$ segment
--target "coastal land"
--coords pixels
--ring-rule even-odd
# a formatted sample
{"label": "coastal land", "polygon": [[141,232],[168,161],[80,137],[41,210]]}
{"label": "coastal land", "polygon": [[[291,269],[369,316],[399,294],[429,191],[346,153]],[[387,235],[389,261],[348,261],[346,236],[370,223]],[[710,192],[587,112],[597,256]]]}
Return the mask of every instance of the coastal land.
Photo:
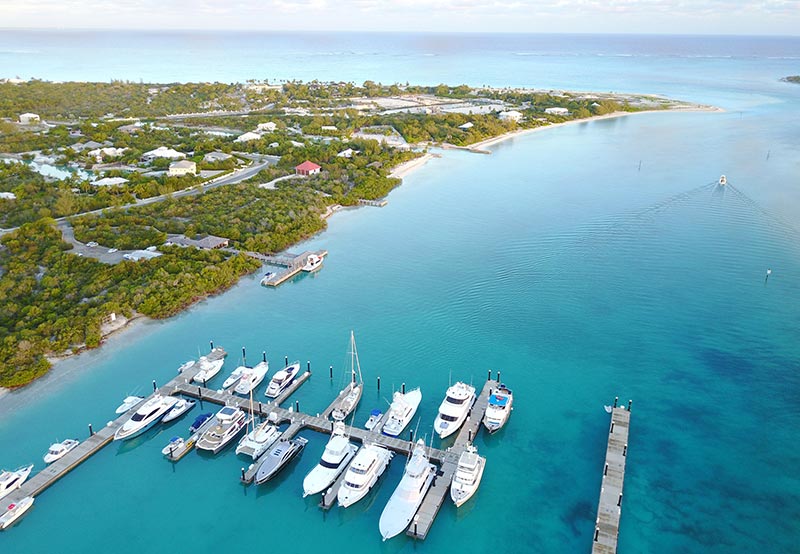
{"label": "coastal land", "polygon": [[[219,84],[56,83],[31,81],[0,84],[0,177],[0,299],[6,307],[0,317],[0,387],[19,387],[46,373],[57,358],[100,345],[105,337],[136,318],[168,318],[208,296],[228,289],[243,276],[261,269],[263,255],[275,254],[323,230],[337,207],[382,200],[406,176],[438,155],[431,148],[459,148],[485,153],[486,147],[522,134],[577,122],[659,110],[713,109],[654,96],[488,88],[337,83],[271,83]],[[65,174],[56,179],[45,174],[53,167]]]}

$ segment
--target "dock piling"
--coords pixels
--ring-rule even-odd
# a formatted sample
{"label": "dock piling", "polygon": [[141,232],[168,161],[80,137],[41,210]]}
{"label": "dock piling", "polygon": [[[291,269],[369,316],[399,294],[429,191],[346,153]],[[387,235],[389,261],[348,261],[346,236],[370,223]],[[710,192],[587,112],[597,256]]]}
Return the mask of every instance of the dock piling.
{"label": "dock piling", "polygon": [[631,411],[632,401],[633,400],[629,400],[628,403],[628,412],[630,412]]}
{"label": "dock piling", "polygon": [[613,407],[616,408],[618,405],[618,399],[619,399],[617,395],[615,398]]}
{"label": "dock piling", "polygon": [[402,383],[401,388],[402,395],[403,394],[405,394],[405,383]]}
{"label": "dock piling", "polygon": [[331,381],[333,377],[333,367],[331,364],[329,367],[329,374]]}
{"label": "dock piling", "polygon": [[377,379],[377,390],[380,391],[380,376],[378,376]]}
{"label": "dock piling", "polygon": [[157,390],[157,387],[156,380],[153,380],[152,382],[153,390],[154,394]]}
{"label": "dock piling", "polygon": [[307,371],[309,372],[311,371],[310,364],[310,360],[307,360]]}
{"label": "dock piling", "polygon": [[246,471],[244,467],[242,467],[241,470],[241,477],[242,481],[245,481],[245,477]]}
{"label": "dock piling", "polygon": [[91,424],[92,423],[88,424],[89,435],[90,437],[94,435],[93,429]]}
{"label": "dock piling", "polygon": [[245,366],[246,366],[246,350],[244,346],[242,348],[242,365]]}
{"label": "dock piling", "polygon": [[285,366],[288,366],[288,355],[285,355]]}
{"label": "dock piling", "polygon": [[501,373],[498,369],[497,374],[497,382],[500,383],[501,381]]}
{"label": "dock piling", "polygon": [[295,412],[299,412],[299,402],[297,399],[295,402]]}
{"label": "dock piling", "polygon": [[208,341],[210,342],[210,345],[212,352],[214,348],[214,345],[213,340]]}
{"label": "dock piling", "polygon": [[266,359],[266,352],[264,351],[262,351],[262,361],[264,362],[268,361]]}
{"label": "dock piling", "polygon": [[410,430],[409,431],[409,442],[412,442],[413,444],[414,438],[414,430],[412,429]]}

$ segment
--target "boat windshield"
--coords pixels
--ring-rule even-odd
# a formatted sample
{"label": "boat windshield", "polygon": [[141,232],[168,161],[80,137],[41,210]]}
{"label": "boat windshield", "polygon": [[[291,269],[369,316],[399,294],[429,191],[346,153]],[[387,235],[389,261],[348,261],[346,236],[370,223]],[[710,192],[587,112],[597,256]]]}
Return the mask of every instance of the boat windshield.
{"label": "boat windshield", "polygon": [[335,463],[326,461],[324,458],[320,460],[320,465],[323,467],[330,469],[337,469],[341,464],[341,462],[337,462]]}
{"label": "boat windshield", "polygon": [[449,396],[446,397],[446,402],[457,405],[460,405],[466,402],[467,398],[464,398],[460,399]]}
{"label": "boat windshield", "polygon": [[445,414],[440,414],[440,418],[444,421],[453,422],[457,421],[458,417],[454,416],[450,416]]}
{"label": "boat windshield", "polygon": [[345,485],[349,488],[357,490],[363,487],[363,484],[356,484],[349,481],[345,481]]}
{"label": "boat windshield", "polygon": [[131,420],[137,422],[144,420],[150,417],[154,414],[155,414],[158,409],[159,408],[156,408],[145,414],[143,414],[139,412],[135,413],[132,417]]}

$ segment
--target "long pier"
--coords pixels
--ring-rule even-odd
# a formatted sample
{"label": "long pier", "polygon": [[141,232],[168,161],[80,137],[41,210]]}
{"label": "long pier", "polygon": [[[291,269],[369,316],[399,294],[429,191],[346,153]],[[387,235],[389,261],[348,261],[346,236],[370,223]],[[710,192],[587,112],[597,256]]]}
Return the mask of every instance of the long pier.
{"label": "long pier", "polygon": [[627,454],[631,401],[626,408],[617,406],[616,399],[612,411],[608,437],[608,441],[596,521],[592,551],[593,554],[615,554],[617,550],[617,544],[622,503],[625,466]]}

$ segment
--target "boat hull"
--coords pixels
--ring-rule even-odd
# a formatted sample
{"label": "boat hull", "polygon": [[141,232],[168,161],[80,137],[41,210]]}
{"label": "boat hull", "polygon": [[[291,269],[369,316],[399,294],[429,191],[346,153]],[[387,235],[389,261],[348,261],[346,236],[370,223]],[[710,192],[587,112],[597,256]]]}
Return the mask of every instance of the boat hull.
{"label": "boat hull", "polygon": [[338,467],[334,469],[325,468],[320,465],[315,466],[312,470],[306,477],[303,482],[304,492],[304,497],[311,495],[317,494],[328,488],[345,470],[357,451],[357,447],[350,443],[347,453],[343,458]]}
{"label": "boat hull", "polygon": [[33,505],[34,501],[34,497],[28,496],[19,501],[13,508],[6,511],[0,518],[0,530],[4,530],[10,527],[24,515]]}
{"label": "boat hull", "polygon": [[423,485],[419,491],[419,495],[415,502],[404,502],[393,494],[381,515],[379,522],[379,530],[384,541],[393,537],[403,532],[408,527],[419,508],[432,483],[436,469],[435,465],[429,463],[429,469]]}
{"label": "boat hull", "polygon": [[11,493],[12,491],[20,488],[22,484],[26,481],[32,470],[35,465],[31,464],[30,465],[19,469],[14,472],[18,474],[16,480],[9,486],[1,490],[0,491],[0,499]]}
{"label": "boat hull", "polygon": [[274,477],[296,457],[304,448],[308,441],[300,437],[286,441],[282,441],[273,447],[273,449],[284,447],[287,450],[284,456],[278,459],[271,456],[272,450],[264,456],[263,461],[259,466],[256,472],[255,481],[256,485],[265,483]]}

